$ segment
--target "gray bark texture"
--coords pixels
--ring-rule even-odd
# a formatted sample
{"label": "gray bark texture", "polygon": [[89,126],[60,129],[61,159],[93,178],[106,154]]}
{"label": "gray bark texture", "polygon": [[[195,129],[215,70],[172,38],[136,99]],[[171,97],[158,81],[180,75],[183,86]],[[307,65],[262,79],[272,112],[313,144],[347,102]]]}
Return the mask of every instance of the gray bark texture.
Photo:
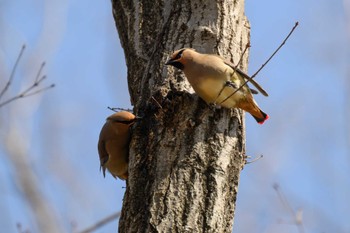
{"label": "gray bark texture", "polygon": [[[136,114],[142,118],[134,126],[129,158],[129,175],[118,232],[231,232],[232,228],[238,187],[239,175],[245,163],[245,131],[242,111],[237,109],[221,109],[211,110],[207,104],[196,95],[181,71],[164,65],[169,56],[174,50],[184,47],[190,47],[204,53],[215,53],[233,61],[236,65],[249,39],[249,23],[244,14],[244,0],[178,0],[174,1],[154,0],[112,0],[114,17],[125,56],[128,72],[128,82],[131,99]],[[246,53],[240,68],[246,70],[248,57]]]}

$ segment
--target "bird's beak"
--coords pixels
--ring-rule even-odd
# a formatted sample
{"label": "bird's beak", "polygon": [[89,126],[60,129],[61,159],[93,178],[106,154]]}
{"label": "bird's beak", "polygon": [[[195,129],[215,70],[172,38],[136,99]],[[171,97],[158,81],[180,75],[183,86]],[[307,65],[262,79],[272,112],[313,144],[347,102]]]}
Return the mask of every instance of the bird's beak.
{"label": "bird's beak", "polygon": [[165,64],[166,65],[171,65],[181,70],[185,69],[184,68],[184,65],[180,62],[177,60],[172,59],[168,60]]}
{"label": "bird's beak", "polygon": [[170,59],[164,64],[167,65],[172,65],[174,61],[171,59]]}

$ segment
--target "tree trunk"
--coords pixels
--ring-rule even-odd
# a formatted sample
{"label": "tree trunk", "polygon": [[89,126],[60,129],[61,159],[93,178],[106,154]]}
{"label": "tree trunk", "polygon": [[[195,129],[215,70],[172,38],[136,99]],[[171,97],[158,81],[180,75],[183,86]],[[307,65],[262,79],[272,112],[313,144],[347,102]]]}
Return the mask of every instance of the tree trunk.
{"label": "tree trunk", "polygon": [[[195,0],[189,1],[181,0],[173,1],[153,0],[112,0],[115,20],[124,52],[128,69],[128,81],[130,94],[135,113],[142,118],[135,126],[130,147],[129,164],[129,175],[118,232],[232,232],[232,227],[240,172],[245,162],[245,134],[243,114],[241,110],[235,109],[231,110],[221,109],[211,110],[208,105],[195,94],[182,72],[163,64],[174,50],[184,47],[190,47],[204,53],[216,53],[237,63],[245,46],[249,40],[249,24],[244,14],[244,0]],[[241,67],[245,71],[247,64],[248,54],[246,52]]]}

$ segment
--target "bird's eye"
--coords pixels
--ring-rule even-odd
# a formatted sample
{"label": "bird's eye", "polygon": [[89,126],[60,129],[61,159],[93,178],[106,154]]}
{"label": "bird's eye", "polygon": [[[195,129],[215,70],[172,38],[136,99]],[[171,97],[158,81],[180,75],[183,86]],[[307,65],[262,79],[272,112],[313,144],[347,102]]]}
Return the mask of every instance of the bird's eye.
{"label": "bird's eye", "polygon": [[182,52],[179,52],[176,56],[175,58],[176,60],[181,58],[182,56]]}
{"label": "bird's eye", "polygon": [[174,59],[175,60],[177,60],[181,58],[185,49],[182,49],[182,50],[178,52]]}

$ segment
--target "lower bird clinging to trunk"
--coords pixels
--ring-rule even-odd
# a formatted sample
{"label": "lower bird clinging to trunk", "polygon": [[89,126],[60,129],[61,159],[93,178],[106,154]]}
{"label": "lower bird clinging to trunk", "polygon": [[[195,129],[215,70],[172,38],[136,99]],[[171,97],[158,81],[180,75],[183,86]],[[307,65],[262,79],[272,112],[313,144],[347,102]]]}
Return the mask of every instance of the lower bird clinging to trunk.
{"label": "lower bird clinging to trunk", "polygon": [[105,123],[101,130],[98,143],[98,149],[100,160],[100,166],[103,172],[104,177],[106,169],[110,172],[113,177],[117,177],[123,180],[128,179],[128,164],[129,146],[131,134],[131,126],[135,123],[136,119],[135,115],[129,112],[123,111],[112,114],[107,118]]}

